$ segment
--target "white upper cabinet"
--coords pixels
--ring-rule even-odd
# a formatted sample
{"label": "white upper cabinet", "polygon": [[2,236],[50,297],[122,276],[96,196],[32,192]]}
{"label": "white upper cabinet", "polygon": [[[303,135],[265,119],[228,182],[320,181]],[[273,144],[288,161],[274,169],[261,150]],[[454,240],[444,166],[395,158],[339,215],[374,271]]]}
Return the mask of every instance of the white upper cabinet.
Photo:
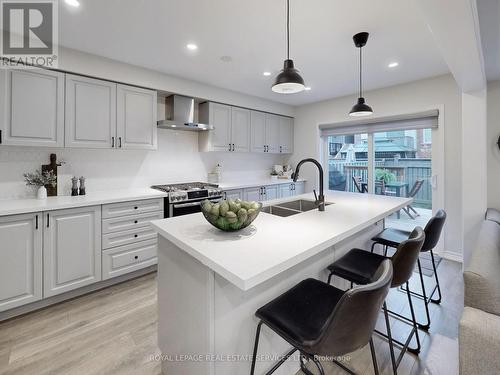
{"label": "white upper cabinet", "polygon": [[117,141],[116,148],[132,149],[157,150],[157,95],[156,91],[118,84],[117,87]]}
{"label": "white upper cabinet", "polygon": [[98,148],[112,148],[116,143],[116,84],[111,82],[73,75],[66,74],[65,143],[65,147]]}
{"label": "white upper cabinet", "polygon": [[280,153],[280,116],[270,114],[266,114],[266,136],[267,152],[272,153]]}
{"label": "white upper cabinet", "polygon": [[293,153],[293,119],[291,118],[279,116],[279,137],[280,141],[279,152],[282,153]]}
{"label": "white upper cabinet", "polygon": [[44,298],[66,292],[101,280],[101,206],[86,207],[60,210],[44,213],[43,224],[44,231],[43,240]]}
{"label": "white upper cabinet", "polygon": [[210,102],[206,102],[199,105],[199,122],[214,126],[214,130],[202,132],[199,136],[200,151],[232,151],[231,133],[232,113],[231,106]]}
{"label": "white upper cabinet", "polygon": [[0,312],[42,299],[42,241],[41,218],[40,214],[36,213],[34,214],[17,215],[4,217],[0,217],[0,235],[1,247],[0,252],[2,256],[0,264]]}
{"label": "white upper cabinet", "polygon": [[250,110],[236,107],[232,107],[231,135],[232,151],[235,152],[250,152],[250,136],[251,112]]}
{"label": "white upper cabinet", "polygon": [[266,114],[261,112],[255,111],[251,111],[251,126],[250,137],[251,139],[250,144],[252,152],[266,152]]}
{"label": "white upper cabinet", "polygon": [[48,70],[34,69],[16,70],[0,69],[0,119],[1,145],[8,145],[54,147],[64,147],[64,74]]}

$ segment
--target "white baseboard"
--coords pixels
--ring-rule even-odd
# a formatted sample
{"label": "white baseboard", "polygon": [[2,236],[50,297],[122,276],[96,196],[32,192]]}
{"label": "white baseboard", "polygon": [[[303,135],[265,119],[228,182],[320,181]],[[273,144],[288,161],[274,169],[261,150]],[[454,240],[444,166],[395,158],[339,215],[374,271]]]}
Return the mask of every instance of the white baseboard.
{"label": "white baseboard", "polygon": [[445,259],[461,263],[463,263],[463,255],[461,254],[455,253],[457,252],[444,251],[436,254],[438,255]]}

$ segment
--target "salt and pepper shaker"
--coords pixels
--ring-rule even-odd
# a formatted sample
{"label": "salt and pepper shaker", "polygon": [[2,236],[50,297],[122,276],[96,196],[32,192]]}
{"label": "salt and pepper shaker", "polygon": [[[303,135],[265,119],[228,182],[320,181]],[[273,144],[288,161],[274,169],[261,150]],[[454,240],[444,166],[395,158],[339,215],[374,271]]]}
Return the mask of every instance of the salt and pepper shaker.
{"label": "salt and pepper shaker", "polygon": [[79,195],[84,195],[86,194],[85,187],[85,179],[82,175],[79,179],[80,183],[79,191]]}
{"label": "salt and pepper shaker", "polygon": [[72,185],[71,192],[71,196],[77,196],[79,195],[78,184],[78,178],[74,177],[71,179]]}

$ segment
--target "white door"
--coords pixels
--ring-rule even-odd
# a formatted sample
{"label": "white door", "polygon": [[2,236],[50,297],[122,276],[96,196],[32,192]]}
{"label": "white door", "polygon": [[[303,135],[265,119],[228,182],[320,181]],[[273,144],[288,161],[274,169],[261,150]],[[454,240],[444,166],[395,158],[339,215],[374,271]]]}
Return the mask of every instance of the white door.
{"label": "white door", "polygon": [[268,186],[265,186],[264,189],[264,195],[265,195],[264,199],[267,200],[273,200],[279,198],[279,185],[272,185]]}
{"label": "white door", "polygon": [[34,69],[18,70],[0,69],[0,143],[8,145],[52,147],[64,147],[64,74],[54,71]]}
{"label": "white door", "polygon": [[279,153],[293,153],[293,119],[286,117],[279,116],[279,120],[280,126],[280,148]]}
{"label": "white door", "polygon": [[111,148],[116,146],[116,84],[111,82],[67,74],[66,76],[65,113],[65,147],[86,148]]}
{"label": "white door", "polygon": [[42,243],[41,214],[36,213],[34,214],[29,214],[0,217],[0,253],[1,257],[0,266],[0,311],[4,311],[16,307],[42,299]]}
{"label": "white door", "polygon": [[232,119],[231,106],[214,103],[209,103],[210,122],[209,124],[214,126],[214,130],[209,132],[210,142],[210,151],[232,151],[231,138],[231,121]]}
{"label": "white door", "polygon": [[157,150],[157,95],[156,91],[123,85],[117,85],[117,148],[130,149]]}
{"label": "white door", "polygon": [[236,189],[234,190],[226,190],[224,193],[224,195],[225,199],[230,200],[243,199],[243,190],[241,189]]}
{"label": "white door", "polygon": [[231,139],[232,147],[232,151],[237,152],[250,152],[250,110],[245,109],[236,107],[232,107]]}
{"label": "white door", "polygon": [[266,140],[267,148],[269,153],[280,153],[280,117],[276,115],[266,114]]}
{"label": "white door", "polygon": [[43,222],[44,230],[43,242],[44,246],[44,298],[69,291],[101,280],[101,206],[96,206],[79,208],[44,212],[44,218]]}
{"label": "white door", "polygon": [[250,133],[251,141],[251,152],[267,152],[266,135],[266,114],[261,112],[255,111],[251,111],[251,129]]}
{"label": "white door", "polygon": [[254,201],[258,202],[264,200],[263,191],[262,187],[252,187],[254,188],[250,188],[244,189],[244,194],[246,202],[247,201]]}
{"label": "white door", "polygon": [[289,197],[293,195],[293,192],[291,188],[292,185],[290,184],[282,184],[284,185],[279,185],[280,187],[280,196],[281,198],[285,198]]}

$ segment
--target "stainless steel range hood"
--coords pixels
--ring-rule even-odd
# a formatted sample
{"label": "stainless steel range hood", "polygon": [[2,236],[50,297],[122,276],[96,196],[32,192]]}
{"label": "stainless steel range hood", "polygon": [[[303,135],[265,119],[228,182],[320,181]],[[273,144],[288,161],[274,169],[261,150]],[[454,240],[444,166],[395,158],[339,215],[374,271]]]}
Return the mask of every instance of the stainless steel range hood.
{"label": "stainless steel range hood", "polygon": [[177,130],[190,131],[206,131],[215,129],[212,125],[199,123],[194,121],[194,115],[195,103],[193,98],[179,95],[172,95],[166,98],[166,120],[157,121],[158,128]]}

